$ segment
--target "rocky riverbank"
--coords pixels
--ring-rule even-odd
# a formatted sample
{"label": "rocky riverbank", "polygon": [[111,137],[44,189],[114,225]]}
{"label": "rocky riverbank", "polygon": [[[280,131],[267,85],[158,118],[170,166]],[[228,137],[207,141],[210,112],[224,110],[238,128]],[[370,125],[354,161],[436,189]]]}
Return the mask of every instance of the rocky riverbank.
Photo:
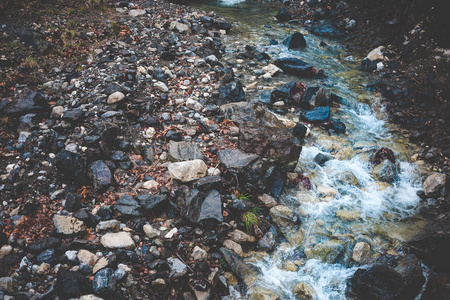
{"label": "rocky riverbank", "polygon": [[[133,3],[124,1],[105,6],[100,2],[43,3],[32,1],[2,10],[0,67],[2,95],[0,105],[2,128],[0,135],[2,157],[0,161],[1,176],[0,295],[17,299],[68,298],[93,299],[200,299],[233,298],[233,289],[245,293],[253,286],[252,298],[280,297],[255,283],[259,270],[247,263],[266,257],[280,242],[302,240],[300,234],[291,236],[301,225],[301,216],[278,201],[284,189],[300,190],[301,201],[327,202],[336,198],[337,189],[314,186],[296,162],[310,130],[335,137],[337,142],[326,142],[331,155],[317,154],[313,163],[323,166],[330,159],[346,160],[356,151],[364,153],[375,177],[387,185],[398,179],[399,165],[391,150],[368,145],[342,147],[347,141],[338,137],[348,134],[345,123],[333,116],[333,106],[347,101],[314,83],[306,84],[298,81],[281,84],[266,84],[283,72],[307,80],[324,80],[328,73],[294,57],[274,59],[263,49],[237,43],[233,59],[224,59],[226,37],[234,32],[233,25],[219,16],[184,6],[157,1]],[[379,284],[366,279],[381,268],[385,274],[397,274],[398,281],[384,293],[403,296],[410,293],[401,283],[416,287],[423,283],[421,268],[416,257],[385,257],[365,273],[362,269],[351,283],[356,294],[367,285],[376,291]],[[337,239],[317,244],[306,256],[336,262],[346,256],[354,267],[374,262],[382,248],[375,241],[353,239],[347,246]],[[435,174],[424,187],[424,197],[440,200],[444,179]],[[301,32],[279,41],[293,50],[307,46]],[[315,293],[307,283],[298,283],[291,291],[301,298],[311,298]],[[338,181],[353,186],[360,185],[354,173],[346,172]],[[337,215],[342,220],[358,219],[359,215],[342,209]],[[295,269],[305,261],[298,260],[285,268]],[[291,113],[295,118],[279,117]],[[310,189],[318,190],[320,198]]]}

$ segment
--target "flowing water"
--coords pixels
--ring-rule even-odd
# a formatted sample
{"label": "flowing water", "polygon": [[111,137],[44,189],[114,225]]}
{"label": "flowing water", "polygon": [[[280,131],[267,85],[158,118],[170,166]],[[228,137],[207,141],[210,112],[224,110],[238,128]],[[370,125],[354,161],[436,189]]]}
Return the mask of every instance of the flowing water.
{"label": "flowing water", "polygon": [[[329,77],[325,80],[306,80],[281,74],[270,81],[259,80],[247,71],[246,62],[239,62],[238,73],[245,86],[255,81],[263,89],[271,89],[291,81],[301,81],[307,85],[321,85],[347,100],[332,106],[332,117],[346,123],[348,135],[331,135],[316,126],[306,140],[296,169],[309,177],[315,188],[312,192],[301,188],[286,190],[280,200],[301,216],[301,228],[295,231],[285,230],[286,240],[269,256],[252,259],[252,264],[260,270],[257,284],[249,290],[261,287],[273,291],[283,299],[297,299],[293,292],[296,285],[301,282],[309,285],[313,290],[314,299],[346,299],[345,292],[347,281],[358,267],[352,257],[352,250],[357,242],[364,242],[370,245],[369,263],[382,254],[402,254],[402,243],[419,231],[425,223],[417,214],[421,199],[415,194],[421,187],[421,168],[409,160],[413,147],[395,126],[388,124],[378,95],[369,91],[365,86],[375,79],[358,70],[359,63],[338,42],[314,36],[298,25],[282,25],[273,20],[276,10],[265,7],[256,2],[233,0],[190,2],[192,6],[208,11],[213,11],[234,23],[233,33],[223,38],[228,50],[223,60],[233,60],[237,51],[247,45],[264,50],[274,59],[287,56],[299,58],[311,64],[317,69],[322,68]],[[400,171],[399,178],[392,185],[376,180],[372,174],[371,155],[382,146],[392,149],[396,154]],[[304,33],[308,48],[300,51],[291,51],[282,45],[269,45],[270,38],[280,42],[295,31]],[[332,154],[335,158],[320,166],[313,161],[317,153]],[[250,100],[258,97],[258,91],[249,90],[246,97]],[[298,122],[298,115],[283,116]],[[318,46],[323,40],[328,46]]]}

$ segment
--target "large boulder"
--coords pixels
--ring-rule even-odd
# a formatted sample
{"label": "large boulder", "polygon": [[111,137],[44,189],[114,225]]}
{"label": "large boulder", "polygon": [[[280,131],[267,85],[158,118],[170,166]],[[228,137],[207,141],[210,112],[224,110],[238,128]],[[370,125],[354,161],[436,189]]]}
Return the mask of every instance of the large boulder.
{"label": "large boulder", "polygon": [[298,49],[305,48],[307,44],[306,45],[306,41],[303,35],[300,32],[296,32],[290,36],[283,41],[283,45],[287,46],[289,50],[290,49],[296,50]]}
{"label": "large boulder", "polygon": [[425,196],[429,197],[437,195],[445,186],[446,182],[446,175],[441,173],[434,173],[429,176],[426,179],[423,184],[423,188],[425,195]]}
{"label": "large boulder", "polygon": [[238,147],[246,152],[254,153],[262,157],[270,158],[281,163],[286,163],[297,162],[299,156],[301,151],[301,146],[295,143],[291,134],[286,128],[272,127],[257,124],[250,122],[246,122],[241,125],[239,134]]}
{"label": "large boulder", "polygon": [[349,294],[357,299],[371,300],[380,299],[414,299],[421,290],[425,281],[420,262],[414,255],[410,254],[404,256],[386,256],[381,258],[373,265],[369,268],[364,268],[358,269],[349,281],[347,286]]}

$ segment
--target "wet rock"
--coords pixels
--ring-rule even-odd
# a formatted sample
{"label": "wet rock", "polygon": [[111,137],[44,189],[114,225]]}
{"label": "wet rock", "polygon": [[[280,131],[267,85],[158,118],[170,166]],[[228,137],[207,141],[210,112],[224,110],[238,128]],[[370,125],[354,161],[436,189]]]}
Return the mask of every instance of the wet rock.
{"label": "wet rock", "polygon": [[2,109],[0,109],[0,114],[5,115],[12,115],[14,116],[19,115],[23,115],[34,112],[39,113],[44,113],[48,106],[47,102],[43,94],[33,91],[27,88],[25,88],[21,94],[20,94]]}
{"label": "wet rock", "polygon": [[358,269],[349,281],[347,286],[349,293],[358,299],[413,299],[420,291],[425,281],[419,260],[412,254],[404,256],[384,256],[368,269]]}
{"label": "wet rock", "polygon": [[193,250],[191,255],[194,260],[199,261],[205,261],[207,258],[207,252],[203,249],[198,246],[196,246]]}
{"label": "wet rock", "polygon": [[201,152],[199,148],[195,143],[189,142],[180,142],[170,141],[169,144],[168,157],[170,161],[174,162],[178,162],[198,159],[202,159],[203,157]]}
{"label": "wet rock", "polygon": [[113,104],[117,103],[121,101],[125,98],[125,96],[122,92],[118,91],[117,91],[108,96],[107,103],[109,104]]}
{"label": "wet rock", "polygon": [[113,269],[109,268],[105,268],[103,269],[102,269],[96,273],[92,282],[92,286],[94,293],[103,296],[107,296],[111,297],[111,296],[115,290],[116,285],[116,281],[113,275],[114,273]]}
{"label": "wet rock", "polygon": [[203,177],[207,174],[207,165],[203,161],[199,159],[187,161],[173,163],[168,166],[169,174],[175,179],[179,180],[183,182],[188,182],[193,181],[199,179]]}
{"label": "wet rock", "polygon": [[301,140],[302,140],[305,138],[308,131],[308,127],[303,124],[299,122],[295,126],[292,130],[292,132],[293,136]]}
{"label": "wet rock", "polygon": [[321,166],[322,166],[328,161],[333,159],[333,157],[332,156],[328,154],[318,153],[314,158],[314,162]]}
{"label": "wet rock", "polygon": [[394,182],[398,177],[398,169],[396,165],[389,160],[385,159],[378,165],[373,169],[373,173],[374,177],[380,180],[390,183]]}
{"label": "wet rock", "polygon": [[84,222],[73,217],[60,215],[54,215],[53,220],[54,225],[55,227],[55,231],[60,234],[66,235],[70,235],[79,233],[85,231],[85,227]]}
{"label": "wet rock", "polygon": [[236,79],[233,79],[233,80],[224,85],[220,86],[219,91],[219,99],[226,102],[223,103],[231,102],[235,102],[244,101],[245,99],[245,93],[243,89],[242,85],[240,81]]}
{"label": "wet rock", "polygon": [[369,255],[370,247],[370,245],[364,242],[358,242],[354,247],[352,253],[352,259],[357,262],[361,262],[363,259]]}
{"label": "wet rock", "polygon": [[167,261],[169,265],[170,271],[169,278],[179,278],[186,274],[188,269],[187,270],[187,266],[177,258],[171,258],[173,257],[169,258],[168,257]]}
{"label": "wet rock", "polygon": [[312,249],[310,253],[308,253],[308,257],[312,258],[316,258],[321,260],[326,263],[332,264],[339,263],[343,259],[344,255],[345,248],[341,241],[333,240],[329,240],[318,244]]}
{"label": "wet rock", "polygon": [[93,178],[93,184],[95,189],[101,191],[106,189],[111,185],[112,181],[112,175],[110,170],[106,164],[102,161],[101,160],[97,160],[90,165],[91,171]]}
{"label": "wet rock", "polygon": [[275,247],[276,243],[276,237],[272,231],[269,231],[264,234],[264,236],[258,241],[257,246],[257,248],[262,251],[270,251]]}
{"label": "wet rock", "polygon": [[273,220],[278,226],[281,230],[292,230],[293,226],[297,224],[299,220],[298,219],[297,215],[291,209],[286,206],[282,205],[278,205],[273,207],[269,210],[271,216]]}
{"label": "wet rock", "polygon": [[239,134],[238,147],[246,152],[254,153],[262,157],[270,158],[282,163],[291,163],[297,161],[301,151],[301,146],[296,144],[293,140],[292,136],[287,129],[283,128],[270,127],[250,122],[241,124]]}
{"label": "wet rock", "polygon": [[259,286],[256,286],[252,288],[252,290],[249,296],[249,300],[280,300],[281,298],[274,292],[270,290]]}
{"label": "wet rock", "polygon": [[306,283],[300,282],[300,283],[296,285],[293,291],[295,295],[296,295],[298,299],[307,300],[311,300],[317,297],[317,296],[314,290],[310,285]]}
{"label": "wet rock", "polygon": [[359,181],[352,171],[346,171],[338,175],[338,181],[341,183],[347,184],[353,186],[357,186],[359,185]]}
{"label": "wet rock", "polygon": [[73,182],[78,185],[82,185],[86,180],[85,168],[85,164],[79,154],[71,152],[66,150],[61,150],[56,157],[56,166],[58,170],[59,176],[63,182]]}
{"label": "wet rock", "polygon": [[429,176],[426,179],[423,184],[423,188],[425,195],[425,196],[430,197],[438,195],[441,190],[445,187],[446,181],[446,175],[441,173],[434,173]]}
{"label": "wet rock", "polygon": [[325,106],[330,106],[330,104],[328,100],[327,99],[325,91],[322,87],[316,86],[309,86],[311,87],[307,87],[301,98],[301,106],[305,109],[310,109],[314,107]]}
{"label": "wet rock", "polygon": [[236,149],[227,149],[218,151],[218,157],[222,164],[224,164],[227,169],[233,169],[237,171],[246,167],[253,162],[258,159],[259,159],[258,155],[252,154],[248,154],[240,150]]}
{"label": "wet rock", "polygon": [[324,122],[328,120],[330,116],[330,109],[327,105],[326,107],[316,107],[308,111],[303,111],[300,115],[301,119],[307,122],[314,123],[319,123]]}
{"label": "wet rock", "polygon": [[29,245],[28,246],[28,250],[33,253],[39,253],[47,249],[52,248],[56,246],[60,243],[61,240],[57,238],[48,236],[42,238],[35,242]]}
{"label": "wet rock", "polygon": [[276,16],[275,16],[279,22],[286,22],[292,19],[292,14],[286,9],[287,8],[281,7]]}
{"label": "wet rock", "polygon": [[77,272],[73,272],[63,268],[59,268],[57,275],[57,279],[55,287],[56,292],[60,298],[64,299],[75,298],[81,295],[84,287],[82,284],[83,280],[83,275]]}
{"label": "wet rock", "polygon": [[312,66],[305,62],[299,59],[286,57],[287,58],[282,58],[278,59],[275,61],[275,65],[282,69],[285,73],[293,75],[301,76],[306,77],[313,77],[314,75],[313,70],[313,66]]}
{"label": "wet rock", "polygon": [[305,48],[307,44],[306,45],[306,41],[303,35],[299,32],[295,32],[295,33],[283,41],[283,45],[287,46],[289,48],[287,49],[292,49],[296,50],[298,49]]}
{"label": "wet rock", "polygon": [[108,233],[102,236],[100,241],[102,245],[106,248],[117,249],[131,249],[135,247],[135,244],[130,234],[131,233],[123,232],[119,232],[117,233]]}
{"label": "wet rock", "polygon": [[220,193],[216,190],[211,190],[205,195],[197,190],[192,190],[189,196],[187,201],[188,205],[187,217],[191,222],[196,223],[210,223],[211,221],[216,223],[223,221],[222,208],[222,203]]}
{"label": "wet rock", "polygon": [[234,275],[241,280],[248,286],[252,285],[256,280],[256,275],[254,271],[247,266],[239,255],[232,251],[226,248],[221,247],[219,251],[227,264],[230,268]]}
{"label": "wet rock", "polygon": [[138,216],[142,215],[139,209],[140,205],[138,201],[134,199],[131,195],[127,194],[126,194],[118,200],[114,208],[122,214],[124,215],[133,216]]}

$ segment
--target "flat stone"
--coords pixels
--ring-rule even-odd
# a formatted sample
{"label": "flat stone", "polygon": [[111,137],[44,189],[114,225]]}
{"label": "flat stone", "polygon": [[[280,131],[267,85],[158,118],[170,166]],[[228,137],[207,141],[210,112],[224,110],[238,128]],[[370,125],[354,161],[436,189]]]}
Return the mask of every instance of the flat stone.
{"label": "flat stone", "polygon": [[85,229],[84,222],[73,217],[69,216],[58,215],[54,215],[53,220],[56,232],[60,234],[69,235],[76,234],[84,231]]}
{"label": "flat stone", "polygon": [[267,194],[263,194],[263,195],[258,196],[258,200],[262,202],[266,207],[271,208],[279,204],[278,203],[272,196],[271,196]]}
{"label": "flat stone", "polygon": [[138,201],[134,199],[131,195],[127,194],[125,195],[119,199],[114,207],[115,209],[124,215],[138,216],[142,215],[140,211],[139,212],[139,207],[140,205]]}
{"label": "flat stone", "polygon": [[102,236],[100,241],[102,245],[106,248],[118,249],[131,249],[135,247],[135,243],[132,238],[130,233],[126,232],[120,232],[118,233],[108,233]]}
{"label": "flat stone", "polygon": [[291,228],[298,222],[298,218],[296,214],[289,208],[286,206],[282,205],[278,205],[273,207],[272,207],[269,212],[274,221],[279,227],[279,228],[283,230],[289,228],[293,229]]}
{"label": "flat stone", "polygon": [[232,240],[228,239],[223,242],[223,246],[228,249],[231,250],[240,255],[243,251],[242,246],[238,243]]}
{"label": "flat stone", "polygon": [[109,263],[107,258],[103,257],[101,257],[96,263],[93,268],[93,274],[97,273],[100,270],[106,267]]}
{"label": "flat stone", "polygon": [[247,154],[241,150],[235,149],[227,149],[218,151],[218,157],[222,164],[224,164],[227,169],[234,169],[239,170],[247,166],[258,159],[260,157],[255,154]]}
{"label": "flat stone", "polygon": [[150,190],[154,190],[158,188],[159,187],[159,183],[157,181],[153,180],[149,180],[145,182],[144,182],[142,186],[141,186],[142,188]]}
{"label": "flat stone", "polygon": [[173,258],[171,257],[167,259],[167,261],[169,265],[170,271],[169,278],[177,278],[181,277],[187,273],[187,266],[177,258]]}
{"label": "flat stone", "polygon": [[229,234],[231,240],[237,243],[252,243],[256,241],[255,237],[252,236],[238,229],[235,229],[234,231]]}
{"label": "flat stone", "polygon": [[128,14],[129,14],[130,17],[135,17],[140,16],[146,14],[146,10],[142,9],[131,9]]}
{"label": "flat stone", "polygon": [[206,176],[208,168],[204,161],[198,159],[187,161],[181,162],[171,163],[168,167],[169,172],[172,178],[179,180],[183,182],[188,182],[192,181],[197,180],[205,176]]}

